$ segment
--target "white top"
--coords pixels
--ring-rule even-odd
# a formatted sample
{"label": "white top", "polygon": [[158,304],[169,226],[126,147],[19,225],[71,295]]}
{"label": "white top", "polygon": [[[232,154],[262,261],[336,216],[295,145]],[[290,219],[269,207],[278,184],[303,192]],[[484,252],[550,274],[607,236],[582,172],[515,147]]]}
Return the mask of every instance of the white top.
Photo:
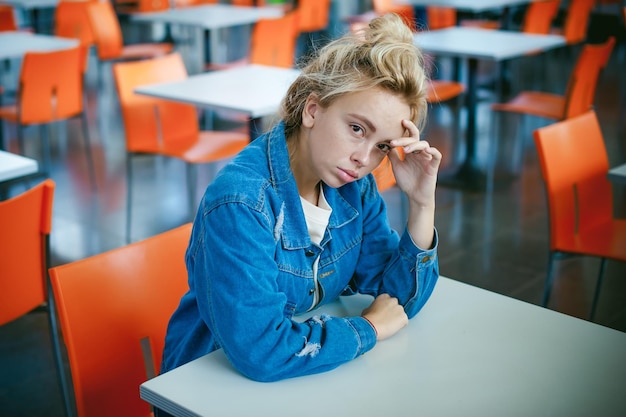
{"label": "white top", "polygon": [[300,74],[300,70],[256,65],[247,66],[193,75],[182,81],[137,87],[134,92],[165,99],[183,102],[207,108],[232,110],[247,113],[254,118],[271,115],[277,111],[281,101],[291,84]]}
{"label": "white top", "polygon": [[514,6],[530,3],[532,0],[403,0],[402,3],[411,4],[415,6],[432,6],[451,7],[463,11],[467,11],[477,13],[489,10],[497,9]]}
{"label": "white top", "polygon": [[626,185],[626,163],[621,165],[620,165],[613,168],[609,170],[608,177],[609,180],[614,182],[618,184],[621,184]]}
{"label": "white top", "polygon": [[[465,417],[505,416],[509,417],[548,416],[586,417],[591,416],[626,417],[626,334],[534,305],[441,277],[431,298],[420,313],[403,329],[362,356],[329,372],[270,383],[255,382],[243,376],[232,367],[221,350],[216,351],[142,384],[139,391],[142,398],[176,416],[250,416],[263,417],[352,416],[367,417],[394,416]],[[336,316],[357,315],[372,302],[371,296],[344,297],[330,308],[323,307],[303,317],[325,312]]]}
{"label": "white top", "polygon": [[452,27],[438,30],[419,32],[414,35],[415,44],[425,52],[464,58],[481,59],[499,61],[514,58],[555,48],[565,45],[565,38],[558,35],[549,35],[529,34],[515,31],[489,30],[467,27]]}
{"label": "white top", "polygon": [[158,12],[138,13],[132,13],[131,19],[137,21],[145,21],[169,23],[201,27],[207,29],[214,29],[254,23],[260,19],[267,18],[276,18],[281,17],[284,13],[282,9],[277,7],[246,7],[221,4],[214,5],[204,5],[188,7],[177,9],[170,9]]}
{"label": "white top", "polygon": [[72,48],[79,44],[78,40],[47,35],[33,34],[26,32],[13,32],[0,32],[0,59],[12,59],[21,58],[26,52],[47,52]]}
{"label": "white top", "polygon": [[36,160],[0,150],[0,182],[14,179],[31,174],[38,172],[38,164]]}

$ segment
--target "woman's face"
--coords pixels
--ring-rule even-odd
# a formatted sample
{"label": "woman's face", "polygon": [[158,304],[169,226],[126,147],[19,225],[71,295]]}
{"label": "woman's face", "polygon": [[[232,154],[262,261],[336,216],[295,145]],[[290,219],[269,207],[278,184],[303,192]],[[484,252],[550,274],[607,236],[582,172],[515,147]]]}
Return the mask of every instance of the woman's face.
{"label": "woman's face", "polygon": [[303,112],[303,128],[300,145],[309,156],[311,174],[331,187],[337,188],[367,175],[377,166],[391,149],[389,142],[393,139],[405,136],[405,130],[401,123],[402,120],[411,118],[410,108],[399,96],[380,88],[374,88],[366,91],[352,93],[341,96],[327,108],[320,106],[316,96],[310,96]]}

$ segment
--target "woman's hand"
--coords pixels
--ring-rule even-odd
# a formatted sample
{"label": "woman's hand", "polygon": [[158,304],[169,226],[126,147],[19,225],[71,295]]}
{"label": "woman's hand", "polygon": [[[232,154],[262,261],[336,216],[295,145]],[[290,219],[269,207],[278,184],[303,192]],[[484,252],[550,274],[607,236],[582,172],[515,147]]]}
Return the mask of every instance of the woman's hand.
{"label": "woman's hand", "polygon": [[392,165],[397,184],[402,191],[406,193],[410,201],[420,206],[434,206],[434,198],[437,175],[442,156],[440,152],[426,141],[420,140],[420,132],[414,123],[409,120],[403,120],[402,124],[408,135],[392,140],[390,144],[394,147],[388,155]]}
{"label": "woman's hand", "polygon": [[393,335],[408,324],[408,318],[403,307],[399,304],[397,299],[392,297],[387,294],[381,294],[374,299],[371,305],[362,312],[362,317],[366,318],[374,327],[377,333],[377,340],[383,340]]}

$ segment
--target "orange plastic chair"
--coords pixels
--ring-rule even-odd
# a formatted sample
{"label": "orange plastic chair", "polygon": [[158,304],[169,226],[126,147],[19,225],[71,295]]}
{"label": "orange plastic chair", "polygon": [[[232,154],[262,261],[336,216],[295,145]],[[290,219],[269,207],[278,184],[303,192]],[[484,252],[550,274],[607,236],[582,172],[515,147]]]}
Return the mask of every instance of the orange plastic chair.
{"label": "orange plastic chair", "polygon": [[0,5],[0,32],[5,31],[17,31],[17,26],[14,13],[13,7],[9,5]]}
{"label": "orange plastic chair", "polygon": [[56,36],[76,39],[83,45],[89,48],[95,44],[95,35],[89,19],[88,8],[89,0],[60,0],[56,7],[54,17],[54,33]]}
{"label": "orange plastic chair", "polygon": [[549,212],[550,234],[549,259],[542,304],[547,306],[553,284],[554,264],[556,260],[568,254],[597,257],[601,259],[600,271],[592,304],[590,317],[593,322],[607,259],[626,262],[626,220],[613,218],[612,184],[606,179],[609,166],[603,135],[594,110],[534,131],[534,138],[538,153],[543,178],[545,182]]}
{"label": "orange plastic chair", "polygon": [[[97,53],[101,68],[104,62],[110,62],[153,58],[159,56],[169,53],[174,49],[172,43],[141,43],[124,45],[122,31],[116,14],[111,2],[107,1],[88,2],[88,13],[94,36]],[[99,70],[101,81],[102,79],[102,69]]]}
{"label": "orange plastic chair", "polygon": [[427,22],[428,30],[436,30],[456,26],[457,22],[457,13],[456,9],[451,7],[433,6],[426,6],[426,18]]}
{"label": "orange plastic chair", "polygon": [[564,95],[537,91],[522,91],[507,103],[496,103],[492,105],[492,110],[537,116],[557,121],[576,116],[588,111],[593,106],[596,88],[600,73],[607,63],[615,43],[615,38],[611,37],[602,44],[586,44],[583,49],[572,72]]}
{"label": "orange plastic chair", "polygon": [[127,208],[126,239],[130,242],[132,190],[132,157],[142,155],[159,155],[184,161],[187,166],[187,177],[190,211],[195,210],[195,172],[194,165],[214,162],[233,157],[250,142],[249,133],[221,131],[199,131],[197,110],[191,105],[159,99],[133,93],[136,87],[143,85],[182,80],[187,77],[185,65],[179,53],[173,53],[168,55],[147,60],[118,63],[114,64],[113,69],[114,78],[120,102],[125,134],[127,157]]}
{"label": "orange plastic chair", "polygon": [[535,0],[529,4],[525,12],[521,30],[525,33],[534,34],[549,34],[552,26],[552,22],[558,13],[560,0]]}
{"label": "orange plastic chair", "polygon": [[24,151],[24,126],[41,125],[41,136],[44,143],[44,172],[48,172],[51,163],[49,139],[44,124],[49,126],[55,122],[80,117],[82,122],[86,156],[92,183],[95,184],[94,167],[89,136],[88,123],[84,103],[84,85],[83,73],[86,61],[85,56],[85,49],[81,46],[69,49],[49,52],[29,52],[24,55],[20,75],[20,80],[17,99],[15,104],[0,107],[0,118],[18,125],[18,144],[20,148],[20,153]]}
{"label": "orange plastic chair", "polygon": [[564,36],[568,45],[573,45],[581,43],[585,41],[587,36],[587,30],[589,25],[591,13],[595,5],[596,0],[570,0],[567,9],[565,21],[563,27],[552,30],[552,33],[559,34]]}
{"label": "orange plastic chair", "polygon": [[48,179],[36,186],[11,199],[0,202],[0,276],[0,326],[8,323],[34,311],[42,311],[47,314],[52,342],[53,353],[63,397],[66,415],[72,415],[69,393],[58,335],[56,311],[49,285],[47,270],[49,266],[50,249],[49,238],[51,230],[55,182]]}
{"label": "orange plastic chair", "polygon": [[71,263],[51,268],[49,272],[69,361],[74,388],[78,417],[105,417],[121,415],[128,417],[151,417],[150,405],[139,397],[139,385],[159,372],[167,324],[181,297],[188,288],[184,255],[191,232],[191,223],[138,242]]}
{"label": "orange plastic chair", "polygon": [[299,0],[297,8],[298,14],[298,28],[301,33],[322,31],[322,30],[326,29],[329,23],[330,11],[330,0]]}

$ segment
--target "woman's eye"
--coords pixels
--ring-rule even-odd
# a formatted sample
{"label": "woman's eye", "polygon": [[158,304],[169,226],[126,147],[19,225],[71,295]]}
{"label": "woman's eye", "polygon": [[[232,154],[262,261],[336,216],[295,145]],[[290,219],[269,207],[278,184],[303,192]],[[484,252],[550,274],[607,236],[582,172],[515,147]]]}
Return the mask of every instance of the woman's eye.
{"label": "woman's eye", "polygon": [[351,125],[351,127],[352,131],[356,133],[361,135],[361,137],[364,133],[363,129],[358,125]]}
{"label": "woman's eye", "polygon": [[384,152],[384,153],[388,153],[392,148],[391,147],[388,143],[381,143],[377,145],[378,149]]}

